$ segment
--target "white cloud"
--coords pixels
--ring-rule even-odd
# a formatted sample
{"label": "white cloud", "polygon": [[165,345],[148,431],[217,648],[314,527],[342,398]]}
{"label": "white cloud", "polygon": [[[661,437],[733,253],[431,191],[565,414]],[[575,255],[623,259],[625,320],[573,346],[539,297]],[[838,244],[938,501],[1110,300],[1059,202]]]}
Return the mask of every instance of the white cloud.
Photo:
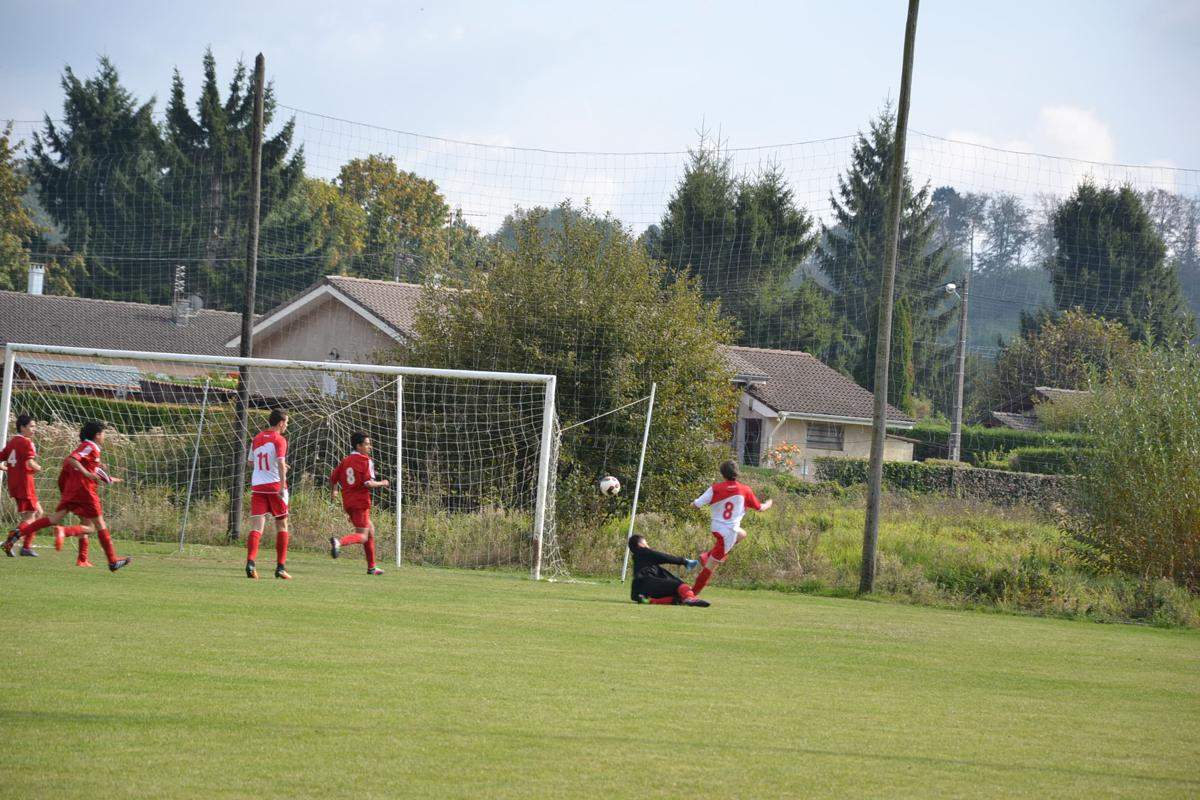
{"label": "white cloud", "polygon": [[1115,160],[1116,146],[1108,126],[1091,111],[1072,106],[1064,105],[1041,108],[1039,117],[1041,138],[1046,142],[1048,153],[1059,156],[1098,162],[1111,162]]}

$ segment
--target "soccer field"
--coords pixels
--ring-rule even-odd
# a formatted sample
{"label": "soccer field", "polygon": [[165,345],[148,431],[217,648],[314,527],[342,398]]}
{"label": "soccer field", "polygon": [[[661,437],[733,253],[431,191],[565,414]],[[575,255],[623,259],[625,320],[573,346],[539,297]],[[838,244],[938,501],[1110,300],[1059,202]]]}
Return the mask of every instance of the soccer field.
{"label": "soccer field", "polygon": [[537,584],[512,575],[409,568],[368,579],[354,554],[336,563],[301,553],[289,561],[294,581],[245,580],[238,549],[215,548],[176,558],[165,547],[125,545],[136,561],[122,573],[75,569],[69,556],[46,551],[39,561],[0,559],[3,590],[0,647],[8,685],[0,699],[4,751],[0,795],[7,798],[526,797],[1012,797],[1194,797],[1200,794],[1200,634],[1158,630],[745,591],[708,590],[711,609],[633,605],[618,584]]}

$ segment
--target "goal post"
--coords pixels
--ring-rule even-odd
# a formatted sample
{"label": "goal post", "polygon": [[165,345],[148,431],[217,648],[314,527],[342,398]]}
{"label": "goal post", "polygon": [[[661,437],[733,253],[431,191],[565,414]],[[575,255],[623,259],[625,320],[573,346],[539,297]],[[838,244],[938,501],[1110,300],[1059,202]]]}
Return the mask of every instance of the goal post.
{"label": "goal post", "polygon": [[329,495],[328,475],[350,448],[350,433],[362,430],[373,440],[376,477],[391,479],[391,487],[375,492],[379,545],[394,544],[395,562],[479,568],[526,568],[538,580],[549,541],[556,548],[553,491],[557,455],[554,375],[321,361],[181,354],[12,343],[6,346],[0,408],[0,439],[7,440],[13,412],[31,413],[44,427],[35,438],[47,469],[38,479],[43,499],[55,496],[56,463],[69,452],[81,422],[95,418],[110,424],[113,432],[104,449],[116,473],[130,478],[126,484],[106,488],[106,515],[111,501],[117,520],[108,520],[116,533],[155,540],[221,542],[216,526],[219,495],[228,506],[228,475],[236,460],[245,458],[233,429],[233,377],[239,367],[250,367],[253,424],[261,427],[268,407],[289,410],[289,485],[292,541],[312,546],[349,532],[348,523]]}

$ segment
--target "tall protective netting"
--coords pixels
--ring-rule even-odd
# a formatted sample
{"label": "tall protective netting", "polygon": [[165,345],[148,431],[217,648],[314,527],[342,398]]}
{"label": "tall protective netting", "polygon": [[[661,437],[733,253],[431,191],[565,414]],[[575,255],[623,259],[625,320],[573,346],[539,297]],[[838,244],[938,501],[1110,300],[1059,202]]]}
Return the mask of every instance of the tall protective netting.
{"label": "tall protective netting", "polygon": [[[339,504],[332,501],[328,475],[351,450],[351,434],[360,431],[371,437],[376,475],[391,485],[375,491],[373,516],[381,556],[395,555],[396,562],[459,567],[525,569],[553,576],[558,564],[553,497],[556,452],[553,413],[553,380],[546,376],[251,359],[247,361],[128,352],[9,347],[2,401],[11,418],[25,412],[39,421],[35,442],[45,471],[37,476],[38,495],[49,510],[58,500],[56,480],[62,460],[77,445],[80,424],[91,419],[108,423],[102,455],[110,473],[123,482],[101,488],[107,522],[117,536],[190,545],[227,543],[231,480],[246,451],[239,445],[235,383],[239,365],[249,365],[249,434],[265,429],[271,408],[287,409],[290,525],[293,541],[313,548],[351,530]],[[248,513],[248,484],[241,494]]]}

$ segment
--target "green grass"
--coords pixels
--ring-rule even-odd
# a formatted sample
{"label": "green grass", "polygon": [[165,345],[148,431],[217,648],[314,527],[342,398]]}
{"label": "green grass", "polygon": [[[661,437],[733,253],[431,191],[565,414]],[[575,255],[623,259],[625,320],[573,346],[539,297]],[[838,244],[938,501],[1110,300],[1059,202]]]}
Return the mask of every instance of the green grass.
{"label": "green grass", "polygon": [[124,573],[74,569],[65,554],[46,553],[39,561],[1,559],[0,655],[9,685],[0,697],[0,727],[5,745],[0,798],[446,797],[450,798],[615,797],[1196,797],[1200,790],[1195,758],[1200,750],[1200,633],[1096,624],[754,591],[709,589],[710,610],[634,605],[616,584],[535,584],[510,574],[407,568],[370,580],[353,557],[337,563],[302,553],[292,559],[293,582],[244,580],[238,550],[206,547],[178,558],[161,545],[126,545],[140,556]]}

